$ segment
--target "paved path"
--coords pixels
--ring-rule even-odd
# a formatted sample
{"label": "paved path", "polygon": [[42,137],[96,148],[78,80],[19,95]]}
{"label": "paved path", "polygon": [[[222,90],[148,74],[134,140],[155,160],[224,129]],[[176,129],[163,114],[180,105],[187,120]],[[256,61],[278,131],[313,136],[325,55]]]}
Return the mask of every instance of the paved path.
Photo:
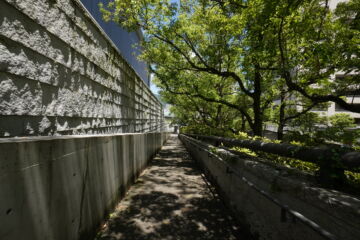
{"label": "paved path", "polygon": [[235,225],[233,220],[228,216],[227,211],[217,197],[213,195],[204,179],[178,138],[174,135],[168,141],[156,157],[150,162],[149,166],[130,189],[123,200],[119,203],[114,212],[110,216],[109,220],[98,234],[97,240],[157,240],[161,239],[172,240],[220,240],[249,239],[239,234],[239,227]]}

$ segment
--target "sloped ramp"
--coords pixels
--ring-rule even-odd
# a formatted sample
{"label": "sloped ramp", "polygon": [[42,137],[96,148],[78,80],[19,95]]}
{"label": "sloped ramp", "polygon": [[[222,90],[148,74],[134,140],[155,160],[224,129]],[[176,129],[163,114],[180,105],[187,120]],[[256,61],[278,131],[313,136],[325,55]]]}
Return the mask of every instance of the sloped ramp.
{"label": "sloped ramp", "polygon": [[173,240],[221,240],[250,239],[235,222],[230,216],[222,203],[209,187],[202,175],[176,135],[173,135],[139,178],[116,208],[97,236],[96,240],[156,240],[160,239]]}

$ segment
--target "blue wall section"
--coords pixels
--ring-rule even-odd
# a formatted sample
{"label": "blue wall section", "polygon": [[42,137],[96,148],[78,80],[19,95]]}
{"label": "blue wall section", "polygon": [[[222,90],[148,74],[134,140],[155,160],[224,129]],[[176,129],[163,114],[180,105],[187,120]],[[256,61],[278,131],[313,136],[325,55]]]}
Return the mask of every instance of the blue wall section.
{"label": "blue wall section", "polygon": [[147,63],[138,60],[137,57],[140,53],[141,50],[133,47],[133,44],[139,43],[140,39],[136,32],[128,32],[115,23],[113,22],[104,22],[98,6],[99,2],[103,2],[105,3],[108,1],[100,0],[80,0],[84,5],[111,39],[115,44],[127,61],[135,70],[145,83],[149,86],[149,76],[148,72]]}

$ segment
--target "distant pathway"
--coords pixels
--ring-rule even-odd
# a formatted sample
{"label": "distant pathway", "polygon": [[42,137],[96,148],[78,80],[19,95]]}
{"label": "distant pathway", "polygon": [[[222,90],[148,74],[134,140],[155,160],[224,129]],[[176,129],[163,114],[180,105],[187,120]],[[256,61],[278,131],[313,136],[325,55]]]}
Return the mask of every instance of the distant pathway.
{"label": "distant pathway", "polygon": [[115,212],[110,215],[110,218],[96,239],[101,240],[157,240],[161,239],[172,240],[230,240],[249,239],[241,236],[239,228],[228,215],[226,210],[219,199],[213,196],[211,192],[198,169],[181,143],[177,136],[173,135],[168,141],[156,157],[150,162],[149,166],[139,178],[116,208]]}

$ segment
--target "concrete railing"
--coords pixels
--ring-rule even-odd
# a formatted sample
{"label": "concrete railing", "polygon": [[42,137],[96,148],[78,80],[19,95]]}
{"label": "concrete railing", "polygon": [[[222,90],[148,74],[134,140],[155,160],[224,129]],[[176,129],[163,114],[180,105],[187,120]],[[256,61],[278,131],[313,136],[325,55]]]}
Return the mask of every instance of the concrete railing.
{"label": "concrete railing", "polygon": [[218,188],[225,200],[241,222],[249,227],[252,233],[262,239],[276,240],[281,239],[291,239],[298,240],[309,239],[313,240],[322,239],[332,239],[351,240],[360,239],[360,200],[353,196],[332,190],[323,189],[316,184],[313,177],[296,170],[279,166],[275,167],[259,159],[250,158],[237,156],[225,150],[184,135],[179,136],[194,159],[200,163],[206,174]]}
{"label": "concrete railing", "polygon": [[346,178],[343,170],[358,170],[360,167],[360,152],[351,151],[351,149],[339,146],[337,147],[311,147],[292,145],[293,144],[264,142],[256,140],[242,140],[222,137],[188,134],[186,135],[212,144],[216,146],[222,145],[226,147],[240,147],[247,148],[254,151],[259,151],[296,159],[317,164],[319,167],[319,181],[326,185],[340,186],[345,182]]}
{"label": "concrete railing", "polygon": [[65,240],[92,239],[97,229],[117,201],[124,196],[127,189],[140,173],[154,154],[158,151],[167,137],[168,133],[147,133],[143,134],[129,134],[107,135],[44,137],[35,137],[0,139],[0,240],[41,240]]}

